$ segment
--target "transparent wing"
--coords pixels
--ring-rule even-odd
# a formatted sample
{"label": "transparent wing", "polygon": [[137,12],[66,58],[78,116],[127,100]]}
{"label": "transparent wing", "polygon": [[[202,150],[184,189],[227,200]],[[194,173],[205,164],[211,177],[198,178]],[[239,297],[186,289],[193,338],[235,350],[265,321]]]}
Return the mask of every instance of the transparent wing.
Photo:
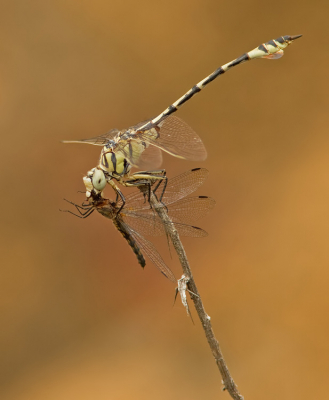
{"label": "transparent wing", "polygon": [[162,259],[160,255],[153,244],[144,238],[141,234],[136,231],[124,221],[124,214],[120,213],[120,217],[118,219],[114,217],[115,215],[112,209],[109,205],[106,205],[101,207],[97,207],[97,210],[104,216],[112,220],[115,226],[125,238],[130,246],[133,250],[137,257],[138,261],[143,268],[145,266],[145,262],[141,253],[147,255],[156,267],[169,279],[174,282],[176,282],[175,277],[172,272]]}
{"label": "transparent wing", "polygon": [[[202,141],[198,135],[183,121],[175,116],[169,116],[151,129],[146,131],[138,131],[139,126],[145,125],[148,121],[144,121],[126,130],[135,132],[127,139],[120,138],[120,134],[126,132],[125,130],[121,131],[114,129],[104,134],[88,139],[63,141],[63,143],[85,143],[94,145],[103,146],[107,144],[109,140],[115,139],[117,143],[113,151],[123,153],[124,157],[134,166],[142,166],[145,160],[140,159],[145,149],[143,142],[156,147],[174,156],[194,161],[201,161],[206,159],[207,153]],[[155,156],[155,152],[151,157],[152,161],[145,156],[146,160],[146,164],[157,165],[159,166],[161,162],[159,155]],[[129,142],[132,142],[130,146]]]}
{"label": "transparent wing", "polygon": [[[69,140],[64,140],[61,142],[66,143],[84,143],[93,145],[104,146],[110,141],[108,140],[113,140],[118,134],[119,133],[123,132],[126,130],[121,131],[117,129],[113,129],[101,135],[91,138],[87,139]],[[151,120],[146,120],[137,124],[134,128],[134,129],[138,129],[138,127],[143,125],[150,121]],[[122,144],[118,146],[118,150],[122,149]]]}
{"label": "transparent wing", "polygon": [[158,147],[161,149],[174,156],[194,161],[201,161],[205,160],[207,156],[207,152],[201,139],[187,123],[175,116],[169,116],[157,125],[157,128],[152,128],[158,130],[158,135],[149,134],[153,131],[137,132],[138,137],[146,142]]}
{"label": "transparent wing", "polygon": [[83,143],[100,146],[103,146],[107,144],[109,140],[112,140],[120,131],[117,129],[113,129],[108,132],[104,134],[91,138],[87,139],[73,140],[64,140],[61,142],[66,143]]}
{"label": "transparent wing", "polygon": [[[198,135],[186,123],[176,116],[169,116],[151,129],[138,131],[139,127],[145,125],[148,121],[140,123],[128,129],[126,132],[130,132],[129,140],[119,134],[116,140],[116,144],[113,150],[115,153],[122,152],[124,156],[132,165],[139,166],[139,158],[142,152],[138,150],[138,144],[146,143],[156,147],[176,157],[196,161],[201,161],[206,159],[207,153],[202,141]],[[136,143],[130,146],[128,141]],[[132,147],[137,149],[132,151]]]}
{"label": "transparent wing", "polygon": [[[167,205],[171,204],[187,196],[196,191],[199,187],[203,185],[209,174],[208,170],[204,168],[195,168],[168,180],[167,185],[163,194],[162,202]],[[165,182],[162,181],[159,186],[156,193],[159,197],[163,191]]]}
{"label": "transparent wing", "polygon": [[141,250],[148,256],[153,263],[167,278],[173,282],[176,282],[176,279],[173,273],[165,263],[158,252],[153,244],[147,240],[137,232],[135,231],[125,224],[130,233],[138,245]]}
{"label": "transparent wing", "polygon": [[[180,200],[172,205],[168,206],[168,214],[178,232],[181,236],[198,237],[203,237],[207,236],[207,232],[200,228],[191,225],[197,220],[206,215],[215,205],[215,200],[205,196],[200,196]],[[156,212],[152,209],[136,210],[126,206],[120,214],[127,224],[140,233],[151,236],[166,235],[166,223],[161,220]]]}
{"label": "transparent wing", "polygon": [[[125,222],[138,233],[148,236],[160,236],[166,234],[166,223],[161,220],[157,215],[143,215],[140,213],[128,212],[124,213],[123,211],[124,216],[122,216]],[[205,237],[208,235],[206,231],[198,227],[178,222],[173,222],[175,228],[181,236],[194,237],[196,238]]]}
{"label": "transparent wing", "polygon": [[[196,168],[185,172],[175,177],[168,179],[166,188],[164,192],[163,191],[165,182],[162,181],[155,193],[159,197],[163,192],[162,201],[167,206],[189,195],[198,189],[204,182],[209,175],[209,171],[204,168]],[[149,209],[150,205],[143,193],[139,191],[136,191],[126,196],[126,207],[134,209]],[[119,199],[118,205],[121,206]]]}
{"label": "transparent wing", "polygon": [[175,223],[180,222],[186,224],[192,224],[201,218],[208,214],[209,211],[213,209],[216,203],[214,199],[206,196],[199,196],[197,197],[193,197],[182,199],[168,206],[168,214]]}
{"label": "transparent wing", "polygon": [[[167,212],[172,221],[175,223],[179,222],[183,224],[193,224],[198,220],[206,215],[209,211],[213,209],[216,203],[214,199],[207,196],[199,196],[195,197],[191,197],[180,200],[172,204],[167,206]],[[128,206],[127,208],[126,205],[121,213],[127,216],[133,217],[137,219],[140,218],[145,220],[150,219],[160,220],[157,213],[152,208],[142,209],[134,209]]]}
{"label": "transparent wing", "polygon": [[161,166],[162,162],[162,154],[161,150],[157,147],[153,146],[150,146],[144,150],[139,157],[136,157],[136,158],[132,164],[132,165],[137,166],[142,169],[145,170],[152,170],[157,169]]}
{"label": "transparent wing", "polygon": [[[136,132],[140,126],[142,126],[149,122],[149,120],[141,122],[134,126],[129,128],[126,130],[122,130],[116,138],[115,140],[116,144],[112,146],[115,153],[121,153],[128,161],[132,166],[140,168],[144,170],[149,170],[156,169],[160,167],[162,163],[162,154],[161,149],[154,146],[150,146],[147,142],[143,141],[141,137],[137,134],[131,132]],[[127,132],[131,133],[126,137]]]}

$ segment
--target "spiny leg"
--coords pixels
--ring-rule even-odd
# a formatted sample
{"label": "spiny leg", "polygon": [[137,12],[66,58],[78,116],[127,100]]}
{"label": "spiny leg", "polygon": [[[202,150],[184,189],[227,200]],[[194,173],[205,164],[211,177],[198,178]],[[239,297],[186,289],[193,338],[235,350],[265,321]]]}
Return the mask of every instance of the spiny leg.
{"label": "spiny leg", "polygon": [[116,203],[115,201],[116,205],[120,197],[122,204],[118,211],[116,211],[118,215],[119,214],[125,205],[126,201],[124,196],[120,189],[119,188],[113,181],[114,180],[109,180],[108,182],[112,187],[114,190],[116,194]]}
{"label": "spiny leg", "polygon": [[76,214],[69,210],[61,210],[59,211],[66,212],[67,212],[79,218],[84,219],[88,217],[93,213],[95,209],[93,208],[89,209],[91,210],[86,211],[86,213],[84,213],[84,214],[79,211],[80,213],[80,215]]}
{"label": "spiny leg", "polygon": [[[155,170],[153,171],[140,171],[131,175],[130,178],[134,178],[122,183],[126,186],[135,186],[140,187],[140,188],[144,186],[147,187],[147,194],[148,202],[150,202],[151,190],[151,188],[154,183],[154,181],[158,181],[160,182],[156,184],[156,189],[164,179],[165,183],[167,181],[166,172],[165,170]],[[144,198],[146,198],[146,191],[141,190],[144,194]]]}
{"label": "spiny leg", "polygon": [[65,201],[75,206],[78,210],[80,213],[79,209],[86,210],[92,208],[90,204],[86,205],[83,202],[81,207],[80,205],[79,205],[68,200],[64,198]]}
{"label": "spiny leg", "polygon": [[168,180],[167,176],[165,176],[163,180],[158,182],[154,190],[153,189],[154,194],[159,187],[162,182],[164,182],[162,190],[159,198],[159,203],[160,201],[163,205],[162,200],[163,196],[165,192],[167,186]]}
{"label": "spiny leg", "polygon": [[[87,218],[94,210],[93,206],[89,205],[84,205],[84,204],[81,206],[68,200],[64,198],[65,201],[71,204],[76,208],[80,215],[80,216],[74,213],[69,210],[62,210],[60,209],[61,212],[68,212],[80,218]],[[86,212],[84,212],[80,211],[82,210]]]}
{"label": "spiny leg", "polygon": [[[168,211],[168,209],[165,203],[162,202],[162,199],[165,192],[167,186],[168,180],[167,176],[165,174],[166,172],[164,171],[164,175],[163,179],[156,183],[154,190],[153,188],[153,193],[157,199],[162,205],[165,209],[167,213]],[[159,198],[158,197],[156,193],[156,192],[161,184],[163,181],[163,187],[161,191]]]}

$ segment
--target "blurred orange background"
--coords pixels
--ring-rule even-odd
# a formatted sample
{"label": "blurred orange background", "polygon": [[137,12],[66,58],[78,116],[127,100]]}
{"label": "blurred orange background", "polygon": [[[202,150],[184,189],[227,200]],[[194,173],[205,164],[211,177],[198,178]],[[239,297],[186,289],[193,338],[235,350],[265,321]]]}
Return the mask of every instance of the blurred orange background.
{"label": "blurred orange background", "polygon": [[[208,149],[208,160],[198,164],[163,155],[169,178],[194,167],[206,167],[211,176],[197,193],[216,198],[216,209],[198,224],[209,232],[209,238],[184,240],[195,278],[231,373],[245,399],[293,399],[326,398],[329,360],[328,279],[329,190],[328,81],[328,2],[218,1],[116,1],[39,0],[21,1],[13,0],[0,2],[1,61],[0,68],[2,205],[1,210],[1,313],[0,360],[1,398],[6,400],[105,399],[207,399],[230,398],[222,389],[221,379],[194,310],[194,326],[179,301],[172,307],[175,287],[149,262],[143,272],[130,248],[111,223],[96,213],[84,221],[58,210],[66,207],[63,197],[82,203],[82,176],[97,163],[100,147],[61,144],[60,140],[92,137],[113,128],[127,127],[158,114],[195,84],[221,65],[264,42],[282,35],[305,35],[289,47],[280,61],[256,60],[239,67],[222,76],[182,108],[177,114],[198,132]],[[164,238],[154,243],[178,278],[182,272],[174,254],[171,260]]]}

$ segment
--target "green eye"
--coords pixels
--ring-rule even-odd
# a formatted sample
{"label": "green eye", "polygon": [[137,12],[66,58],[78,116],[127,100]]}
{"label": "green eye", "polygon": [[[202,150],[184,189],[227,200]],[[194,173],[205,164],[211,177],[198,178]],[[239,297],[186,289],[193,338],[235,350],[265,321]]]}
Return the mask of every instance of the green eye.
{"label": "green eye", "polygon": [[97,190],[101,191],[105,188],[106,184],[106,179],[103,171],[99,169],[95,169],[92,179],[92,181],[93,187]]}

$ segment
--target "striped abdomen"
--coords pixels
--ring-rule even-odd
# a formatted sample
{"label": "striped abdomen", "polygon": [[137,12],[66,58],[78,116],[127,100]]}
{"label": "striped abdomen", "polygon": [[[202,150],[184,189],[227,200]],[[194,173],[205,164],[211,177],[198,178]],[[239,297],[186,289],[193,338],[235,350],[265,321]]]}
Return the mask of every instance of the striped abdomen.
{"label": "striped abdomen", "polygon": [[180,107],[197,93],[201,91],[204,87],[214,80],[219,76],[235,66],[252,59],[263,58],[273,59],[282,57],[284,49],[296,39],[303,35],[288,36],[283,36],[260,45],[256,48],[228,63],[221,66],[211,74],[198,83],[160,114],[156,117],[139,128],[140,130],[144,129],[146,130],[159,123],[168,116],[175,112]]}
{"label": "striped abdomen", "polygon": [[126,240],[132,249],[136,256],[140,265],[144,268],[146,264],[144,257],[141,251],[131,233],[126,225],[118,218],[111,219],[118,230]]}

